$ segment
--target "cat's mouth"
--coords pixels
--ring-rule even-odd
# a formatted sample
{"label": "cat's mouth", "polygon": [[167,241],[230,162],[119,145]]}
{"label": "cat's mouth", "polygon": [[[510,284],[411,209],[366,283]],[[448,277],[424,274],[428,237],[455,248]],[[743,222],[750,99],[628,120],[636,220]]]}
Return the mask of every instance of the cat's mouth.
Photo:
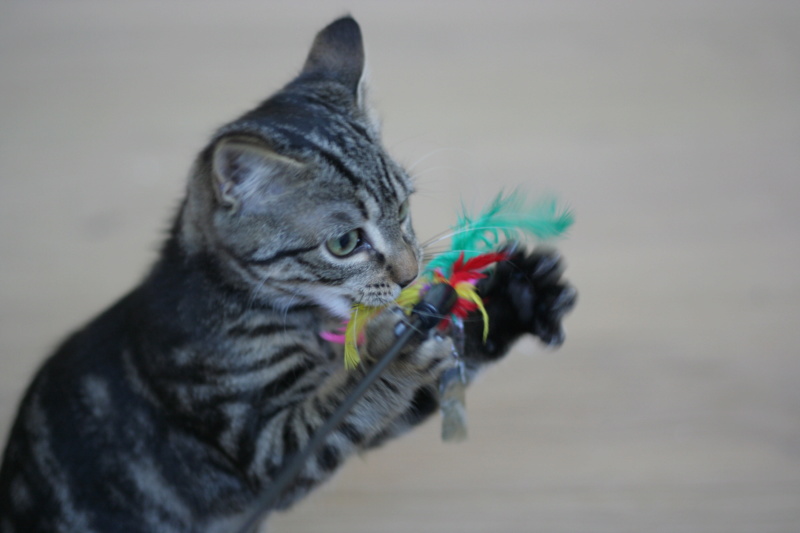
{"label": "cat's mouth", "polygon": [[371,307],[384,307],[392,303],[400,293],[399,288],[395,291],[382,291],[378,292],[360,291],[356,294],[343,294],[341,291],[318,289],[312,298],[315,303],[337,317],[345,320],[349,318],[354,305],[358,304]]}
{"label": "cat's mouth", "polygon": [[392,303],[396,298],[392,296],[368,296],[366,295],[361,298],[359,298],[357,303],[372,307],[383,307],[388,305]]}
{"label": "cat's mouth", "polygon": [[388,285],[384,285],[379,288],[374,290],[360,289],[353,294],[348,294],[344,291],[328,288],[318,288],[312,297],[316,304],[325,309],[335,316],[344,319],[349,319],[353,306],[358,304],[371,307],[384,307],[394,302],[399,295],[401,290],[399,286],[392,287]]}
{"label": "cat's mouth", "polygon": [[401,290],[397,284],[393,286],[386,284],[381,284],[373,290],[365,289],[360,290],[355,299],[356,302],[371,307],[383,307],[388,305],[395,301],[400,294]]}

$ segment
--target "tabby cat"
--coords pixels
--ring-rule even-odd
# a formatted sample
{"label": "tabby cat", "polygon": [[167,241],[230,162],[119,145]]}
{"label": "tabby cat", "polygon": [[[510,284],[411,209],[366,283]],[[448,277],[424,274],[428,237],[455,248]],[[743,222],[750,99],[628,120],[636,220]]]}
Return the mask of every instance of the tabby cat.
{"label": "tabby cat", "polygon": [[[68,339],[42,366],[23,399],[5,451],[0,478],[0,529],[1,533],[67,532],[234,532],[259,493],[351,390],[369,366],[391,344],[398,313],[386,312],[370,325],[359,369],[344,369],[341,346],[324,341],[319,333],[336,329],[354,304],[387,305],[418,275],[422,254],[411,225],[408,203],[413,187],[407,173],[382,149],[377,126],[364,103],[364,54],[360,30],[354,19],[345,16],[318,33],[300,75],[260,106],[220,129],[197,158],[190,175],[186,196],[155,265],[139,286]],[[450,339],[440,336],[416,339],[375,384],[281,496],[276,508],[285,509],[327,478],[348,456],[383,443],[424,420],[438,408],[437,380],[452,363]],[[561,268],[556,252],[514,253],[480,289],[488,304],[492,332],[484,343],[480,319],[466,324],[465,360],[471,378],[479,368],[503,355],[517,338],[529,332],[552,346],[564,341],[560,318],[574,305],[575,289],[560,280]]]}

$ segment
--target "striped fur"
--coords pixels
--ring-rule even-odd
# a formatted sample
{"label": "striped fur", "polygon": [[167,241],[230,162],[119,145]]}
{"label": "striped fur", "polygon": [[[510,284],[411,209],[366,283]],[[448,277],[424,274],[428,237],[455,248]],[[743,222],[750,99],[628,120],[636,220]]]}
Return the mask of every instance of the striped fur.
{"label": "striped fur", "polygon": [[[322,340],[319,332],[335,328],[354,302],[379,305],[388,303],[417,275],[421,253],[403,205],[414,189],[407,175],[381,148],[378,131],[364,103],[362,42],[356,22],[345,17],[319,32],[300,77],[254,110],[219,130],[195,162],[181,209],[156,265],[137,288],[68,339],[44,365],[23,398],[6,450],[0,477],[0,532],[237,532],[237,520],[290,456],[298,451],[362,377],[366,368],[345,372],[339,347]],[[436,384],[452,350],[449,339],[432,338],[412,345],[358,404],[282,496],[279,507],[286,508],[331,475],[348,456],[382,443],[423,420],[437,408]],[[511,341],[534,326],[518,325],[484,345],[470,328],[467,357],[472,371],[505,352]],[[387,311],[370,326],[364,351],[365,366],[389,346],[398,316]],[[339,257],[325,244],[358,229],[359,245],[349,254]],[[568,309],[570,293],[554,277],[550,308]],[[520,313],[502,307],[510,296],[487,285],[510,322]]]}

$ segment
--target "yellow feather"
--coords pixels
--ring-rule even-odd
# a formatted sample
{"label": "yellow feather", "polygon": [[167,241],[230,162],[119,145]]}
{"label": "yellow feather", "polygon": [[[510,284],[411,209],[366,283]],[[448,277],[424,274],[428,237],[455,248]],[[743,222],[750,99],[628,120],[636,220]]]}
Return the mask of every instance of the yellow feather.
{"label": "yellow feather", "polygon": [[357,346],[358,330],[359,306],[354,306],[352,311],[350,320],[347,325],[345,333],[344,354],[344,361],[346,369],[351,369],[357,367],[360,362]]}
{"label": "yellow feather", "polygon": [[382,309],[378,307],[372,307],[361,304],[353,305],[350,320],[347,325],[345,332],[344,355],[344,361],[346,369],[352,369],[356,367],[360,364],[360,357],[358,353],[358,341],[362,336],[370,319]]}
{"label": "yellow feather", "polygon": [[455,288],[456,292],[459,297],[472,302],[476,304],[482,315],[484,325],[483,338],[484,343],[487,340],[489,331],[489,319],[488,314],[484,306],[482,299],[478,293],[476,287],[469,283],[459,283]]}
{"label": "yellow feather", "polygon": [[421,300],[420,294],[427,282],[427,279],[422,279],[409,286],[403,290],[395,301],[395,304],[404,309],[409,310]]}

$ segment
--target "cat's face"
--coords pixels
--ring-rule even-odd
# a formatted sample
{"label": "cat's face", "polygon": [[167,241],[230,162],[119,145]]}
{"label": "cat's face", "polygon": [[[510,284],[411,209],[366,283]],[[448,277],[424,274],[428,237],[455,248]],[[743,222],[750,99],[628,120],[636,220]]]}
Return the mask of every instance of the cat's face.
{"label": "cat's face", "polygon": [[201,156],[190,191],[188,205],[201,207],[187,210],[198,222],[184,227],[184,233],[201,232],[204,250],[214,254],[237,283],[279,305],[314,303],[341,317],[348,316],[353,302],[382,307],[396,298],[401,289],[413,281],[419,272],[421,252],[412,227],[409,203],[412,186],[407,174],[385,154],[379,143],[356,116],[330,115],[321,121],[318,109],[297,109],[281,121],[248,118],[232,123]]}
{"label": "cat's face", "polygon": [[[413,231],[409,206],[411,185],[405,173],[385,155],[378,145],[365,142],[347,156],[327,145],[328,154],[321,158],[314,150],[295,151],[282,147],[280,153],[245,125],[238,124],[236,134],[226,134],[216,141],[208,152],[208,163],[200,173],[212,184],[214,194],[206,197],[210,204],[201,211],[205,247],[221,259],[228,273],[252,291],[280,304],[316,303],[338,316],[348,316],[353,302],[376,306],[386,305],[397,297],[401,289],[413,281],[419,272],[421,253]],[[348,167],[349,177],[342,176],[342,167]],[[309,134],[313,142],[322,143],[321,139]]]}

